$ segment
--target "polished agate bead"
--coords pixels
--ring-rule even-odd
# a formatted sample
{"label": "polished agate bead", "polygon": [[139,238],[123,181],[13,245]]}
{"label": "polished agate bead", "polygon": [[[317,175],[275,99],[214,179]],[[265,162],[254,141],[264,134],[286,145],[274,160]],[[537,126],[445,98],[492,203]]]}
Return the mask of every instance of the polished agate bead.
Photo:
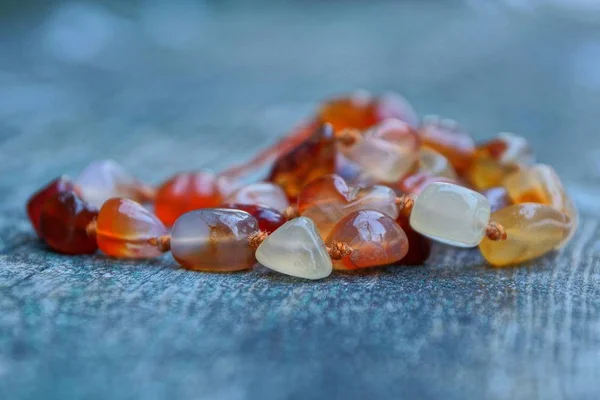
{"label": "polished agate bead", "polygon": [[398,208],[396,204],[396,193],[389,187],[378,185],[362,188],[348,186],[344,179],[336,175],[328,175],[311,182],[304,189],[298,199],[298,211],[301,215],[312,219],[325,239],[330,231],[337,222],[347,215],[355,211],[369,209],[375,210],[387,215],[394,219],[398,216]]}
{"label": "polished agate bead", "polygon": [[159,219],[137,202],[122,198],[113,198],[106,201],[100,209],[97,221],[96,232],[97,244],[101,251],[107,255],[120,258],[148,258],[160,256],[162,252],[148,241],[167,234],[168,232],[164,225]]}
{"label": "polished agate bead", "polygon": [[85,254],[93,254],[97,249],[97,245],[94,236],[88,234],[87,228],[97,217],[98,213],[96,208],[86,203],[73,191],[67,191],[56,194],[45,202],[39,220],[39,234],[46,244],[56,252],[74,255]]}
{"label": "polished agate bead", "polygon": [[475,153],[475,144],[470,135],[460,129],[458,125],[455,121],[433,117],[429,117],[425,119],[423,124],[419,131],[424,146],[429,147],[437,151],[446,157],[450,162],[458,174],[462,175],[468,170]]}
{"label": "polished agate bead", "polygon": [[218,209],[203,209],[190,212],[179,217],[173,226],[171,234],[171,252],[176,261],[185,268],[202,271],[230,272],[251,268],[255,263],[254,251],[249,244],[249,237],[259,229],[257,220],[246,212],[238,210]]}
{"label": "polished agate bead", "polygon": [[223,196],[229,193],[231,184],[226,178],[216,176],[213,172],[206,170],[199,171],[179,173],[166,181],[158,188],[155,200],[155,212],[158,218],[167,226],[172,226],[176,219],[187,212],[203,208],[208,208],[215,207],[223,201]]}
{"label": "polished agate bead", "polygon": [[27,213],[31,223],[38,236],[40,236],[39,223],[41,214],[46,201],[59,193],[71,191],[78,193],[78,190],[68,176],[61,176],[48,184],[30,197],[26,206]]}
{"label": "polished agate bead", "polygon": [[486,198],[482,195],[464,187],[452,184],[436,182],[427,186],[415,201],[410,218],[410,224],[418,232],[435,240],[458,247],[473,247],[479,244],[486,232],[486,228],[490,219],[490,206]]}
{"label": "polished agate bead", "polygon": [[419,162],[418,173],[427,174],[427,175],[441,177],[456,180],[457,175],[454,169],[446,157],[431,148],[423,147],[419,151]]}
{"label": "polished agate bead", "polygon": [[374,210],[360,210],[348,215],[335,225],[328,236],[327,243],[332,243],[336,241],[349,245],[352,249],[350,254],[339,260],[333,260],[333,269],[350,270],[380,266],[397,262],[403,259],[408,252],[409,244],[407,237],[402,228],[397,224],[395,220],[386,215]]}
{"label": "polished agate bead", "polygon": [[409,223],[409,217],[401,213],[396,220],[398,224],[403,230],[408,240],[408,252],[401,261],[401,265],[421,265],[425,263],[429,257],[431,252],[431,240],[415,231]]}
{"label": "polished agate bead", "polygon": [[332,263],[324,243],[315,225],[309,218],[299,217],[289,221],[267,237],[263,243],[256,249],[256,258],[260,264],[275,271],[296,277],[308,279],[321,279],[330,275],[332,271]]}
{"label": "polished agate bead", "polygon": [[118,197],[128,198],[135,201],[144,202],[152,200],[154,194],[154,190],[144,184],[129,173],[119,164],[113,160],[94,161],[84,169],[76,180],[76,183],[79,187],[85,200],[92,205],[98,208],[109,198]]}
{"label": "polished agate bead", "polygon": [[459,183],[455,180],[450,178],[438,176],[433,176],[426,172],[418,172],[408,176],[403,179],[398,183],[397,187],[400,193],[411,194],[420,194],[426,187],[435,182],[441,182],[457,184]]}
{"label": "polished agate bead", "polygon": [[485,237],[479,247],[486,260],[491,264],[497,266],[504,266],[524,262],[543,255],[553,250],[568,237],[571,230],[571,224],[569,218],[562,212],[552,207],[543,204],[524,203],[513,205],[493,213],[491,219],[503,226],[507,234],[507,239],[503,241],[493,241]]}
{"label": "polished agate bead", "polygon": [[513,133],[503,132],[498,134],[496,138],[480,146],[478,146],[476,152],[479,157],[486,157],[495,160],[500,164],[505,166],[512,165],[528,165],[534,162],[533,152],[526,139]]}
{"label": "polished agate bead", "polygon": [[269,182],[259,182],[257,183],[250,184],[241,188],[228,197],[226,201],[232,203],[259,205],[266,207],[272,208],[282,213],[290,204],[286,195],[286,194],[280,186]]}
{"label": "polished agate bead", "polygon": [[513,203],[508,195],[507,190],[503,187],[495,187],[489,189],[482,192],[482,194],[489,202],[492,213],[501,209],[507,207]]}
{"label": "polished agate bead", "polygon": [[318,127],[311,137],[306,140],[291,151],[278,158],[275,162],[271,170],[268,180],[280,186],[284,191],[290,200],[295,201],[303,187],[309,182],[321,176],[333,173],[335,169],[336,155],[336,148],[331,125],[327,124],[323,124]]}
{"label": "polished agate bead", "polygon": [[270,233],[274,231],[286,222],[287,220],[282,213],[274,209],[258,205],[233,203],[225,203],[227,204],[220,205],[219,208],[235,209],[247,212],[255,218],[256,218],[260,230]]}
{"label": "polished agate bead", "polygon": [[368,175],[373,177],[377,182],[388,183],[396,182],[402,177],[416,167],[418,160],[419,139],[415,131],[407,124],[399,120],[389,119],[369,130],[355,143],[351,145],[343,145],[339,148],[347,158],[361,167]]}

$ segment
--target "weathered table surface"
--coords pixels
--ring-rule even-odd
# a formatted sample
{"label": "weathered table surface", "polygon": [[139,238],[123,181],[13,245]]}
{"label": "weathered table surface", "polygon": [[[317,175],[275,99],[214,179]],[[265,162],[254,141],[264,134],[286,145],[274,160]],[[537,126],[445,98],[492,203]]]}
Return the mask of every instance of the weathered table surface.
{"label": "weathered table surface", "polygon": [[[600,180],[600,27],[590,13],[561,15],[555,10],[508,9],[488,1],[473,9],[443,7],[435,2],[306,4],[234,3],[210,2],[201,7],[182,6],[102,7],[89,3],[58,7],[49,15],[8,14],[0,35],[0,399],[319,398],[598,398],[600,387],[600,244],[598,240]],[[64,172],[74,175],[92,159],[113,158],[153,184],[177,171],[206,167],[217,169],[241,161],[309,114],[321,98],[358,87],[399,91],[411,99],[419,112],[455,117],[480,140],[504,129],[528,136],[541,161],[555,165],[580,208],[583,218],[576,238],[563,252],[517,268],[495,269],[485,266],[478,253],[440,247],[426,267],[396,267],[355,275],[337,274],[319,282],[305,282],[262,270],[228,275],[193,273],[178,268],[169,256],[150,262],[117,261],[103,257],[64,257],[50,253],[37,242],[24,216],[23,202],[37,187]]]}

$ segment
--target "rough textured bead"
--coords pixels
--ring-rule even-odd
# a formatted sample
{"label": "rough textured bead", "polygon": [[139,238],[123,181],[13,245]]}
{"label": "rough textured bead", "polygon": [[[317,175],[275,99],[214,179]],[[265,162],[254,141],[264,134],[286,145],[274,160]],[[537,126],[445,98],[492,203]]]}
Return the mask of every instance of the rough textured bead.
{"label": "rough textured bead", "polygon": [[26,206],[27,213],[31,223],[38,236],[40,236],[39,223],[41,214],[46,201],[59,193],[71,191],[78,193],[79,191],[69,177],[65,176],[61,176],[48,184],[30,197]]}
{"label": "rough textured bead", "polygon": [[167,230],[161,221],[141,205],[134,201],[122,198],[114,198],[106,201],[99,211],[96,228],[97,244],[101,251],[107,255],[120,258],[147,258],[156,257],[162,254],[157,247],[149,243],[149,239],[156,238],[168,234]]}
{"label": "rough textured bead", "polygon": [[109,198],[118,197],[128,198],[135,201],[144,202],[150,200],[154,192],[151,188],[145,185],[134,177],[121,166],[113,160],[94,161],[84,169],[76,180],[76,183],[79,187],[85,200],[92,205],[98,208]]}
{"label": "rough textured bead", "polygon": [[282,213],[290,204],[286,195],[286,194],[280,186],[269,182],[260,182],[247,185],[234,192],[231,196],[227,198],[227,202],[233,203],[257,205],[272,208]]}
{"label": "rough textured bead", "polygon": [[347,158],[357,164],[369,175],[379,182],[387,183],[396,182],[416,167],[418,160],[419,139],[417,135],[409,125],[399,120],[389,119],[366,132],[360,140],[349,146],[340,146],[341,150]]}
{"label": "rough textured bead", "polygon": [[400,181],[397,186],[399,192],[407,194],[420,194],[426,187],[435,182],[443,182],[457,184],[459,183],[456,180],[445,177],[433,176],[428,173],[424,172],[419,172],[412,175],[410,175]]}
{"label": "rough textured bead", "polygon": [[226,204],[219,206],[219,208],[235,209],[247,212],[255,218],[256,218],[260,230],[270,233],[274,231],[286,222],[288,221],[280,212],[274,209],[261,206],[258,205],[246,204],[226,203]]}
{"label": "rough textured bead", "polygon": [[503,187],[494,187],[496,188],[491,188],[482,192],[482,194],[488,201],[490,205],[491,211],[494,212],[513,204],[508,194],[507,190]]}
{"label": "rough textured bead", "polygon": [[171,252],[176,261],[186,268],[195,270],[206,271],[226,272],[242,270],[250,268],[255,264],[254,250],[250,246],[248,240],[251,235],[258,231],[258,221],[245,211],[226,209],[203,209],[187,213],[178,218],[173,227],[171,235]]}
{"label": "rough textured bead", "polygon": [[446,157],[434,150],[423,146],[419,151],[419,165],[418,172],[430,175],[431,176],[435,176],[452,179],[456,179],[457,175],[454,169]]}
{"label": "rough textured bead", "polygon": [[479,247],[486,260],[491,264],[497,266],[503,266],[520,263],[543,255],[551,251],[567,238],[571,230],[571,224],[568,217],[560,211],[546,205],[530,203],[511,205],[492,214],[492,220],[502,224],[507,234],[507,239],[503,241],[493,241],[485,237]]}
{"label": "rough textured bead", "polygon": [[466,133],[460,129],[455,121],[442,119],[435,117],[427,117],[419,131],[419,133],[424,145],[437,151],[446,157],[450,162],[458,174],[462,175],[468,170],[475,153],[475,144],[472,138]]}
{"label": "rough textured bead", "polygon": [[218,177],[211,171],[203,170],[198,171],[181,173],[172,177],[161,185],[157,191],[155,202],[155,212],[157,216],[165,225],[170,226],[174,223],[177,218],[187,212],[198,209],[215,207],[222,202],[224,193],[228,193],[230,184],[226,179]]}
{"label": "rough textured bead", "polygon": [[333,260],[334,269],[349,270],[380,266],[394,263],[403,259],[408,251],[409,245],[407,237],[402,228],[390,217],[374,210],[363,210],[354,212],[345,217],[333,228],[328,237],[327,243],[338,241],[349,245],[352,249],[351,253],[340,260]]}
{"label": "rough textured bead", "polygon": [[282,187],[289,199],[295,201],[303,187],[309,182],[321,176],[333,173],[335,169],[336,154],[336,150],[332,127],[328,124],[324,124],[319,126],[311,137],[288,153],[278,158],[271,169],[270,175],[268,180]]}
{"label": "rough textured bead", "polygon": [[259,246],[256,252],[256,258],[263,266],[284,274],[307,279],[321,279],[330,275],[332,271],[332,263],[326,248],[315,225],[309,218],[300,217],[289,221],[274,232]]}
{"label": "rough textured bead", "polygon": [[370,209],[378,211],[389,216],[394,219],[398,216],[398,209],[395,203],[397,194],[391,189],[385,186],[377,185],[365,188],[357,188],[348,186],[342,178],[336,175],[328,175],[313,181],[304,188],[298,200],[298,210],[300,214],[313,220],[325,239],[330,231],[337,222],[347,215],[359,210]]}
{"label": "rough textured bead", "polygon": [[444,243],[461,247],[473,247],[479,244],[485,234],[490,218],[490,206],[486,198],[475,191],[453,184],[436,182],[427,186],[415,201],[410,218],[410,224],[419,233]]}
{"label": "rough textured bead", "polygon": [[425,263],[429,257],[431,252],[431,240],[415,231],[409,223],[409,217],[401,213],[396,220],[396,221],[401,227],[405,233],[408,240],[408,251],[404,258],[401,260],[401,264],[406,265],[421,265]]}
{"label": "rough textured bead", "polygon": [[56,194],[45,202],[39,221],[40,236],[49,247],[58,252],[73,255],[94,253],[97,249],[96,239],[92,236],[88,235],[87,230],[88,225],[97,218],[98,213],[96,208],[87,204],[72,191],[69,191]]}

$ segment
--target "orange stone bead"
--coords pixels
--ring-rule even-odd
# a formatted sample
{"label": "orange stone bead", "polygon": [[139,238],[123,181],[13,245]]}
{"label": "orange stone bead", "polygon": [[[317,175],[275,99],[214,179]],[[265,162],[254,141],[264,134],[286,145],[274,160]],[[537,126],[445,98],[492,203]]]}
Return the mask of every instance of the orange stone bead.
{"label": "orange stone bead", "polygon": [[336,155],[336,148],[331,125],[327,124],[322,124],[314,133],[311,137],[290,152],[281,157],[274,163],[268,180],[282,187],[290,201],[295,201],[303,187],[309,182],[321,176],[333,173],[335,169]]}
{"label": "orange stone bead", "polygon": [[396,220],[405,233],[408,240],[408,251],[405,257],[401,259],[401,264],[406,265],[421,265],[425,263],[429,257],[431,252],[432,242],[431,240],[415,231],[411,226],[409,222],[409,216],[401,213]]}
{"label": "orange stone bead", "polygon": [[186,213],[197,209],[215,207],[223,201],[224,194],[229,191],[229,184],[226,179],[218,177],[210,171],[202,170],[201,171],[180,173],[172,177],[161,185],[158,189],[155,201],[155,212],[157,217],[167,226],[172,226],[176,219],[180,216]]}
{"label": "orange stone bead", "polygon": [[96,209],[86,203],[73,191],[69,191],[56,194],[46,201],[42,210],[39,221],[39,234],[46,244],[56,252],[73,255],[88,254],[94,253],[97,249],[96,239],[92,235],[88,235],[87,228],[97,217],[98,213]]}
{"label": "orange stone bead", "polygon": [[390,217],[374,210],[361,210],[348,215],[333,228],[328,237],[327,244],[336,241],[344,243],[351,247],[351,253],[340,260],[333,260],[334,269],[349,270],[380,266],[394,263],[403,259],[409,250],[409,242],[402,228]]}
{"label": "orange stone bead", "polygon": [[40,236],[39,224],[42,211],[46,201],[59,193],[70,191],[72,191],[78,194],[78,190],[73,182],[66,176],[61,176],[48,184],[30,197],[26,206],[27,213],[31,223],[38,236]]}
{"label": "orange stone bead", "polygon": [[99,212],[96,228],[97,244],[101,251],[107,255],[120,258],[149,258],[159,256],[161,252],[156,245],[149,244],[149,240],[168,234],[168,232],[162,222],[140,204],[131,200],[122,198],[113,198],[105,202]]}

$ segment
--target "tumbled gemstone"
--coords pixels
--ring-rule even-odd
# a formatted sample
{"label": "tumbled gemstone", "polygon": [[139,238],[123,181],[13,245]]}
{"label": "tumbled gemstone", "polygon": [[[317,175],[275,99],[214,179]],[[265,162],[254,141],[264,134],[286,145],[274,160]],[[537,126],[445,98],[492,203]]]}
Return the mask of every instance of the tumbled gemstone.
{"label": "tumbled gemstone", "polygon": [[419,151],[419,162],[418,173],[429,174],[427,175],[452,179],[456,179],[457,175],[454,169],[446,157],[431,148],[423,147]]}
{"label": "tumbled gemstone", "polygon": [[435,182],[441,182],[457,184],[459,183],[456,180],[445,177],[437,176],[433,176],[428,173],[424,172],[419,172],[412,175],[410,175],[400,181],[397,186],[398,190],[402,193],[409,194],[420,194],[426,187]]}
{"label": "tumbled gemstone", "polygon": [[435,240],[458,247],[473,247],[479,244],[486,232],[486,228],[490,219],[490,206],[486,198],[482,195],[464,187],[452,184],[436,182],[427,186],[415,201],[410,218],[410,224],[416,231]]}
{"label": "tumbled gemstone", "polygon": [[41,237],[47,245],[55,251],[62,253],[75,255],[82,254],[89,254],[93,253],[98,249],[94,235],[88,235],[87,228],[97,217],[98,213],[96,208],[86,203],[73,191],[67,191],[56,194],[45,202],[39,221],[39,232]]}
{"label": "tumbled gemstone", "polygon": [[355,211],[369,209],[375,210],[387,215],[394,219],[398,216],[398,209],[396,205],[396,193],[389,187],[378,185],[362,188],[348,186],[344,179],[336,175],[327,175],[311,182],[304,188],[298,200],[298,211],[301,215],[312,219],[325,239],[335,224],[347,215]]}
{"label": "tumbled gemstone", "polygon": [[227,203],[220,206],[218,208],[237,209],[247,212],[255,218],[256,218],[260,230],[270,233],[274,231],[287,221],[285,217],[278,211],[274,209],[258,205],[231,203]]}
{"label": "tumbled gemstone", "polygon": [[308,279],[321,279],[330,275],[332,271],[332,263],[324,243],[315,225],[309,218],[299,217],[289,221],[271,234],[256,250],[256,258],[260,264],[275,271],[296,277]]}
{"label": "tumbled gemstone", "polygon": [[477,147],[477,156],[484,156],[496,160],[502,165],[528,165],[532,163],[534,159],[532,151],[526,139],[513,133],[503,132],[498,134],[496,138],[482,145]]}
{"label": "tumbled gemstone", "polygon": [[106,201],[99,211],[96,228],[97,244],[101,251],[107,255],[120,258],[148,258],[160,256],[161,252],[156,246],[149,243],[149,239],[156,238],[168,234],[167,230],[160,220],[137,202],[122,198],[113,198]]}
{"label": "tumbled gemstone", "polygon": [[249,244],[248,238],[259,229],[257,220],[244,210],[218,209],[203,209],[190,212],[179,217],[173,226],[171,237],[171,252],[176,261],[185,268],[202,271],[230,272],[251,268],[255,263],[254,251]]}
{"label": "tumbled gemstone", "polygon": [[408,240],[408,251],[404,258],[400,261],[402,265],[421,265],[425,263],[429,257],[431,252],[431,240],[415,231],[410,225],[409,221],[409,217],[401,213],[396,220],[405,233]]}
{"label": "tumbled gemstone", "polygon": [[283,189],[290,200],[295,200],[304,186],[309,182],[321,176],[333,173],[335,169],[336,151],[332,127],[328,124],[322,124],[311,137],[288,153],[277,159],[272,168],[268,180],[278,185]]}
{"label": "tumbled gemstone", "polygon": [[152,201],[154,194],[154,190],[134,177],[119,164],[113,160],[103,160],[91,163],[84,169],[76,180],[85,201],[98,208],[109,198],[118,197],[128,198],[140,202]]}
{"label": "tumbled gemstone", "polygon": [[68,176],[62,176],[54,180],[31,196],[28,201],[26,207],[28,216],[32,225],[38,236],[40,236],[39,223],[41,214],[46,201],[57,194],[63,192],[72,191],[78,194],[78,190]]}
{"label": "tumbled gemstone", "polygon": [[336,269],[349,270],[386,265],[401,261],[407,253],[409,248],[408,240],[402,228],[397,224],[395,220],[386,215],[374,210],[361,210],[349,214],[333,227],[328,236],[327,243],[332,243],[336,241],[344,243],[351,247],[351,253],[340,260],[334,260],[332,266]]}
{"label": "tumbled gemstone", "polygon": [[487,199],[490,204],[491,211],[492,213],[501,209],[507,207],[513,203],[511,201],[507,191],[504,187],[495,187],[489,189],[482,192],[482,195]]}
{"label": "tumbled gemstone", "polygon": [[155,201],[155,212],[158,218],[167,226],[171,226],[179,216],[191,211],[203,208],[208,208],[215,207],[223,201],[224,194],[228,192],[230,183],[225,179],[217,176],[211,171],[205,170],[200,171],[180,173],[172,177],[165,182],[158,188]]}
{"label": "tumbled gemstone", "polygon": [[437,151],[446,157],[450,162],[458,174],[462,175],[467,171],[472,161],[475,151],[475,144],[472,138],[466,132],[462,131],[455,121],[443,119],[436,117],[427,117],[419,131],[419,133],[424,145]]}
{"label": "tumbled gemstone", "polygon": [[389,119],[364,133],[362,138],[352,145],[343,145],[339,148],[347,158],[357,164],[370,176],[379,182],[386,183],[396,182],[416,167],[418,160],[419,139],[415,131],[407,124],[399,120]]}
{"label": "tumbled gemstone", "polygon": [[256,205],[272,208],[282,213],[290,204],[286,195],[282,188],[275,184],[268,182],[259,182],[250,184],[239,189],[227,198],[227,202],[234,203]]}
{"label": "tumbled gemstone", "polygon": [[515,165],[510,165],[506,166],[501,164],[496,160],[486,157],[476,156],[470,166],[466,174],[466,179],[470,182],[472,186],[478,190],[486,190],[493,187],[501,185],[505,177],[515,171],[518,167]]}
{"label": "tumbled gemstone", "polygon": [[522,203],[513,205],[493,213],[491,219],[503,226],[507,234],[507,239],[503,241],[493,241],[485,237],[479,247],[486,260],[491,264],[497,266],[504,266],[524,262],[543,255],[553,250],[568,237],[571,230],[571,224],[568,217],[562,212],[547,205],[530,203]]}

